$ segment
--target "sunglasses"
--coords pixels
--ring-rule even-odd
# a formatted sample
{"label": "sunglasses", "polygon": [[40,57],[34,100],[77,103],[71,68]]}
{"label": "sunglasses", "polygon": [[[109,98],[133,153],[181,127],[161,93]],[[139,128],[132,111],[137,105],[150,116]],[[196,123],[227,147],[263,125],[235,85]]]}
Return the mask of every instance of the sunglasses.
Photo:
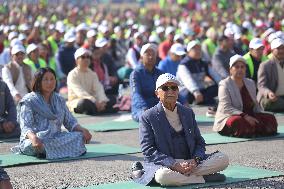
{"label": "sunglasses", "polygon": [[81,56],[82,59],[90,59],[90,56]]}
{"label": "sunglasses", "polygon": [[171,89],[173,91],[177,91],[178,90],[178,86],[164,86],[160,88],[164,91],[169,91]]}

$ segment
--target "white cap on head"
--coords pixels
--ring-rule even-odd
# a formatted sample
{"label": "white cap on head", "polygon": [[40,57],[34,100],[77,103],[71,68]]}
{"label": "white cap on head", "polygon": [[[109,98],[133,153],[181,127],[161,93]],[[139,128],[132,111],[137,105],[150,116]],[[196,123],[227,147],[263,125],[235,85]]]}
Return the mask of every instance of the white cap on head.
{"label": "white cap on head", "polygon": [[142,33],[138,32],[136,32],[135,34],[134,32],[133,38],[135,39],[139,37],[142,37]]}
{"label": "white cap on head", "polygon": [[23,45],[16,45],[12,47],[11,54],[14,55],[18,53],[18,52],[22,52],[25,53],[25,49]]}
{"label": "white cap on head", "polygon": [[121,31],[122,30],[120,26],[116,26],[114,29],[114,33],[117,33]]}
{"label": "white cap on head", "polygon": [[73,32],[67,32],[66,34],[65,32],[64,38],[64,42],[67,42],[71,43],[75,41],[76,39],[76,37]]}
{"label": "white cap on head", "polygon": [[20,33],[18,37],[19,40],[23,40],[27,38],[27,36],[25,34],[21,33]]}
{"label": "white cap on head", "polygon": [[157,45],[160,41],[160,40],[157,35],[151,35],[148,40],[150,43],[157,43]]}
{"label": "white cap on head", "polygon": [[234,36],[234,32],[231,28],[227,28],[224,30],[224,34],[225,36],[230,38]]}
{"label": "white cap on head", "polygon": [[250,41],[249,46],[249,48],[252,49],[257,49],[261,47],[265,47],[264,46],[261,39],[259,38],[254,38]]}
{"label": "white cap on head", "polygon": [[109,31],[109,30],[108,26],[102,25],[100,25],[99,28],[98,28],[100,32],[104,34],[105,33]]}
{"label": "white cap on head", "polygon": [[138,24],[134,24],[133,26],[132,24],[132,29],[137,30],[138,30],[138,26],[139,28]]}
{"label": "white cap on head", "polygon": [[29,45],[28,46],[26,51],[28,55],[29,54],[33,51],[37,49],[39,47],[35,44],[33,43]]}
{"label": "white cap on head", "polygon": [[272,33],[268,36],[268,42],[270,43],[275,39],[277,38],[276,34],[274,33],[276,32]]}
{"label": "white cap on head", "polygon": [[265,38],[270,35],[270,34],[275,32],[276,31],[272,28],[268,28],[261,36],[263,37],[261,38]]}
{"label": "white cap on head", "polygon": [[157,80],[156,83],[156,90],[158,90],[158,88],[169,82],[171,82],[177,84],[179,87],[180,83],[175,76],[169,73],[165,73],[161,75],[160,75]]}
{"label": "white cap on head", "polygon": [[282,31],[277,31],[276,33],[275,31],[275,36],[276,34],[277,38],[281,38],[284,39],[284,32]]}
{"label": "white cap on head", "polygon": [[187,46],[187,52],[188,52],[194,47],[197,45],[200,45],[200,42],[197,40],[192,40],[194,41],[190,41]]}
{"label": "white cap on head", "polygon": [[143,56],[143,54],[147,51],[145,50],[151,49],[155,51],[156,53],[157,47],[157,46],[152,43],[148,43],[144,45],[143,45],[140,52],[140,55]]}
{"label": "white cap on head", "polygon": [[274,39],[271,43],[271,50],[272,50],[281,46],[284,45],[284,40],[280,38],[278,38]]}
{"label": "white cap on head", "polygon": [[89,38],[93,37],[97,35],[96,31],[92,29],[93,30],[89,30],[87,33],[87,38]]}
{"label": "white cap on head", "polygon": [[240,55],[237,54],[235,55],[230,58],[230,63],[229,61],[230,69],[236,62],[240,61],[246,64],[246,60]]}
{"label": "white cap on head", "polygon": [[16,45],[24,45],[21,43],[23,42],[18,39],[18,38],[14,38],[10,43],[10,46],[11,48],[15,46]]}
{"label": "white cap on head", "polygon": [[82,47],[78,49],[77,49],[74,54],[74,57],[76,61],[79,57],[80,57],[85,54],[91,55],[90,51],[87,49]]}
{"label": "white cap on head", "polygon": [[10,32],[8,36],[8,40],[10,41],[15,38],[18,37],[18,33],[14,31],[12,32]]}
{"label": "white cap on head", "polygon": [[172,45],[170,49],[170,52],[175,54],[179,56],[185,55],[186,53],[183,45],[179,43],[176,43]]}
{"label": "white cap on head", "polygon": [[56,22],[55,30],[61,33],[64,33],[65,31],[65,27],[63,23],[62,22],[58,22],[57,24]]}
{"label": "white cap on head", "polygon": [[184,39],[182,35],[180,34],[175,34],[174,39],[174,41],[181,40],[183,40]]}
{"label": "white cap on head", "polygon": [[165,31],[165,28],[161,26],[160,26],[156,28],[156,33],[159,34]]}
{"label": "white cap on head", "polygon": [[95,41],[95,46],[100,48],[105,46],[108,42],[109,41],[105,38],[100,38]]}
{"label": "white cap on head", "polygon": [[24,31],[26,31],[30,29],[29,25],[27,23],[23,23],[25,24],[21,24],[19,27],[19,30]]}
{"label": "white cap on head", "polygon": [[147,31],[147,27],[145,25],[141,25],[138,30],[138,32],[143,33]]}
{"label": "white cap on head", "polygon": [[83,30],[87,31],[89,28],[87,24],[86,23],[82,23],[77,26],[75,31],[78,32]]}
{"label": "white cap on head", "polygon": [[165,31],[165,34],[166,36],[170,34],[171,33],[175,32],[175,28],[172,26],[168,26]]}

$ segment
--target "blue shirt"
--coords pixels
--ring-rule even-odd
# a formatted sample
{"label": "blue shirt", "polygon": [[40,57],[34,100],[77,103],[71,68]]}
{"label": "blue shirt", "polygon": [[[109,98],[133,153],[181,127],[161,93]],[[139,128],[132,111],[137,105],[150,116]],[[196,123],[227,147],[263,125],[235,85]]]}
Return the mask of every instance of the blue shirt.
{"label": "blue shirt", "polygon": [[137,66],[131,74],[130,77],[130,83],[132,99],[131,104],[132,117],[135,121],[139,121],[140,116],[144,110],[148,109],[158,104],[159,100],[156,96],[155,93],[155,87],[157,78],[162,74],[163,74],[163,72],[155,67],[154,68],[151,72],[147,71],[144,66],[144,65],[140,64],[142,65]]}
{"label": "blue shirt", "polygon": [[178,61],[176,62],[171,59],[170,56],[167,56],[165,59],[160,61],[158,65],[158,68],[164,72],[167,73],[169,73],[176,76],[177,69],[180,62],[181,61]]}

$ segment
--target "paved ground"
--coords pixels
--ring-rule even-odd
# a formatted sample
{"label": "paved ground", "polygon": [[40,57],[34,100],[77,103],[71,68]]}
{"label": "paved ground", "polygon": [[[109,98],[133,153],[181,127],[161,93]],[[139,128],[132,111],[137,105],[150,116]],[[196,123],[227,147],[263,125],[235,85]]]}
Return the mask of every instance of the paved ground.
{"label": "paved ground", "polygon": [[[14,188],[25,189],[29,189],[34,188],[38,189],[49,188],[66,188],[84,186],[94,185],[113,182],[129,180],[130,168],[133,161],[142,161],[142,156],[140,152],[137,154],[115,156],[73,161],[35,165],[22,166],[5,169],[10,176]],[[272,139],[274,140],[255,141],[207,146],[207,151],[210,152],[217,150],[217,149],[229,155],[231,164],[236,164],[265,169],[281,171],[284,172],[284,139]],[[126,145],[135,147],[139,147],[138,138],[138,130],[130,130],[126,131],[106,132],[97,133],[93,133],[93,138],[92,143],[113,143]],[[272,178],[250,181],[220,186],[216,188],[284,188],[284,176]],[[105,116],[103,117],[81,118],[78,119],[81,124],[88,123],[94,123],[100,121],[113,119],[118,116]],[[9,148],[16,144],[14,143],[0,143],[0,153],[4,153],[9,152]],[[199,124],[201,132],[206,133],[211,132],[212,124]],[[195,114],[204,115],[206,110],[204,107],[194,107]],[[284,116],[278,116],[277,119],[280,124],[284,125]]]}

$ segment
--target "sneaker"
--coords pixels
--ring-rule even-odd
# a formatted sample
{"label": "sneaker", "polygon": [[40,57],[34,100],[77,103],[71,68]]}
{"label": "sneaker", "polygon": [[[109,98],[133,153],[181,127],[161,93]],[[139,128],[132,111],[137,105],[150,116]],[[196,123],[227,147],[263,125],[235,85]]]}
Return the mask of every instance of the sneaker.
{"label": "sneaker", "polygon": [[138,162],[134,162],[132,165],[131,172],[132,170],[131,178],[134,179],[140,178],[144,173],[144,171],[142,163],[137,161]]}
{"label": "sneaker", "polygon": [[207,118],[208,117],[210,117],[214,118],[217,110],[217,107],[213,106],[215,107],[208,107],[208,109],[206,113]]}
{"label": "sneaker", "polygon": [[203,177],[206,183],[207,182],[224,182],[226,180],[226,176],[224,174],[218,173],[213,173],[215,174],[205,175]]}

